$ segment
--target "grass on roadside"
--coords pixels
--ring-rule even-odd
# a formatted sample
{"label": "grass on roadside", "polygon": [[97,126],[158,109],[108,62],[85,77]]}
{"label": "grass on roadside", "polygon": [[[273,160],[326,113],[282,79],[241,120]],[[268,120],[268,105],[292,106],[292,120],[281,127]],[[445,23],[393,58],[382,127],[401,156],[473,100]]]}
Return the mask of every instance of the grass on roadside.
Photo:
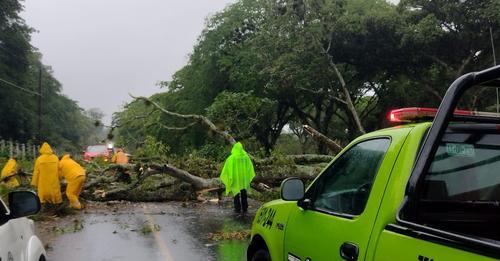
{"label": "grass on roadside", "polygon": [[209,240],[217,241],[230,240],[246,240],[250,238],[250,230],[242,230],[238,231],[220,231],[213,233],[209,233],[207,237],[208,237]]}

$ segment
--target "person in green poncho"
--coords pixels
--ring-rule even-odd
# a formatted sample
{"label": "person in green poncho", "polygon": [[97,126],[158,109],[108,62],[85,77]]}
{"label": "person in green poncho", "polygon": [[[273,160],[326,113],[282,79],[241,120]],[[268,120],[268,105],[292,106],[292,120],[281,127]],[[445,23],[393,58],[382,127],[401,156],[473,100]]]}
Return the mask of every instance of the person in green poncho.
{"label": "person in green poncho", "polygon": [[236,212],[240,213],[241,211],[246,212],[248,208],[247,197],[247,191],[250,187],[250,184],[255,175],[254,168],[251,160],[240,142],[236,142],[233,146],[230,156],[226,160],[220,177],[226,188],[226,195],[231,193],[234,197],[234,207]]}

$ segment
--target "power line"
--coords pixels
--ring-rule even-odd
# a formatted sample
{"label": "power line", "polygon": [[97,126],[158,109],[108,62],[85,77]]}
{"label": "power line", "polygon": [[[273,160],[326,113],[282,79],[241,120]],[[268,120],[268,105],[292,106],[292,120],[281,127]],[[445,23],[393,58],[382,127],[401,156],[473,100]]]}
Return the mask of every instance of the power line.
{"label": "power line", "polygon": [[13,83],[8,81],[1,78],[0,77],[0,82],[2,82],[12,87],[14,87],[23,91],[34,95],[41,96],[41,94],[37,92],[24,88]]}

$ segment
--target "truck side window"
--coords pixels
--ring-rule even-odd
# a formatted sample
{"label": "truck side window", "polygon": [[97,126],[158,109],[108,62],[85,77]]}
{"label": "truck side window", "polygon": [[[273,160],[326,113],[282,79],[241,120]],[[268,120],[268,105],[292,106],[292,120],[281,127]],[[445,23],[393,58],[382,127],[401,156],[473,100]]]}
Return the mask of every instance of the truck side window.
{"label": "truck side window", "polygon": [[364,209],[369,196],[372,185],[381,163],[390,144],[390,139],[386,138],[379,138],[358,143],[343,154],[325,171],[308,192],[313,193],[312,197],[313,207],[320,211],[332,212],[349,215],[358,215],[362,213]]}

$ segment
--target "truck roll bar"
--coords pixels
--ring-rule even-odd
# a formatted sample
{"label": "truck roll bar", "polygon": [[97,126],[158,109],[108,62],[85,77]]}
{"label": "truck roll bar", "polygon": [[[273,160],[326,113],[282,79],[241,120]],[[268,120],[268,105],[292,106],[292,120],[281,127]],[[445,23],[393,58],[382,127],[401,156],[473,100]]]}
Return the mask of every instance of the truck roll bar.
{"label": "truck roll bar", "polygon": [[458,102],[467,89],[480,85],[490,87],[500,87],[500,66],[496,66],[479,72],[474,72],[463,75],[454,81],[447,91],[440,105],[437,113],[433,121],[432,125],[419,153],[410,177],[406,193],[409,201],[415,198],[415,194],[419,189],[422,182],[421,176],[428,170],[432,161],[432,157],[435,153],[450,121],[481,122],[497,123],[500,124],[500,117],[488,117],[476,116],[454,115]]}
{"label": "truck roll bar", "polygon": [[[498,124],[500,125],[500,114],[489,113],[488,116],[470,115],[454,115],[458,102],[462,96],[467,90],[479,85],[486,87],[500,88],[500,66],[495,66],[482,71],[469,73],[462,76],[455,80],[448,89],[441,103],[427,135],[422,145],[412,170],[406,190],[406,195],[397,213],[396,218],[397,223],[412,230],[420,231],[428,235],[435,240],[448,239],[459,247],[466,249],[474,247],[480,250],[490,256],[500,258],[500,245],[490,242],[453,233],[427,226],[422,225],[415,222],[418,215],[419,201],[422,195],[422,187],[424,183],[425,175],[429,169],[434,156],[447,129],[450,122],[464,122]],[[500,132],[500,128],[497,127],[498,132]]]}

